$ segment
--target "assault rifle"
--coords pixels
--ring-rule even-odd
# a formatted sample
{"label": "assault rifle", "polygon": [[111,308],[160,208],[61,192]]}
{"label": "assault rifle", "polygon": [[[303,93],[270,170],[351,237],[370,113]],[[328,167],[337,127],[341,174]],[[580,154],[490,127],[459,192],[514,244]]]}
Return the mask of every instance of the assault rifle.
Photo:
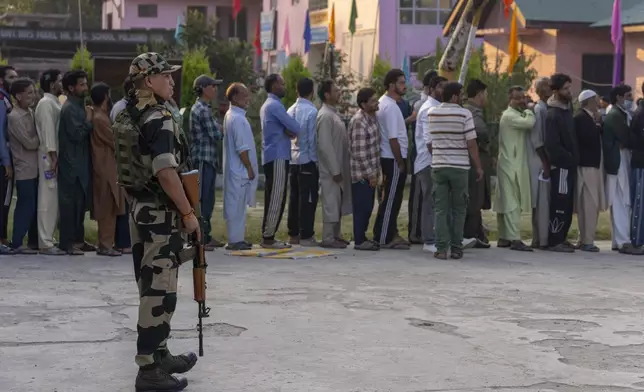
{"label": "assault rifle", "polygon": [[205,302],[206,298],[206,273],[207,265],[205,257],[204,246],[203,219],[200,212],[199,191],[199,170],[194,170],[189,172],[181,174],[181,179],[186,195],[198,218],[202,234],[200,239],[198,239],[196,233],[192,234],[191,242],[196,251],[193,261],[193,273],[194,299],[198,305],[198,324],[197,328],[199,343],[199,357],[203,356],[203,318],[209,317],[210,308],[206,306]]}

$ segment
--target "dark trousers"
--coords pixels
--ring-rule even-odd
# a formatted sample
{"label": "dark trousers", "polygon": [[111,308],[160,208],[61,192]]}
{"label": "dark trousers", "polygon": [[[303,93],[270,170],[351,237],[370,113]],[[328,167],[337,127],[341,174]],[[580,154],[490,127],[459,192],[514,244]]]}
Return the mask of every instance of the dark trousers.
{"label": "dark trousers", "polygon": [[8,224],[10,208],[13,193],[13,189],[10,185],[11,179],[6,179],[6,171],[4,166],[0,166],[0,236],[0,240],[4,240],[8,239]]}
{"label": "dark trousers", "polygon": [[397,226],[397,220],[402,203],[404,187],[406,178],[406,170],[401,171],[396,163],[395,159],[381,158],[381,164],[384,180],[384,184],[382,194],[374,227],[374,240],[382,244],[390,243],[398,233]]}
{"label": "dark trousers", "polygon": [[289,236],[294,237],[298,236],[302,239],[308,239],[314,237],[314,225],[316,209],[318,203],[319,191],[319,174],[317,166],[313,161],[306,164],[290,166],[290,188],[288,218],[288,226]]}
{"label": "dark trousers", "polygon": [[115,248],[120,249],[131,248],[131,242],[129,224],[129,205],[126,201],[125,214],[117,216],[116,222],[115,239]]}
{"label": "dark trousers", "polygon": [[86,197],[84,188],[78,178],[72,183],[67,183],[59,180],[58,185],[60,220],[61,224],[59,225],[60,249],[68,251],[76,244],[82,244],[84,241],[84,222],[86,207]]}
{"label": "dark trousers", "polygon": [[422,237],[421,223],[422,213],[422,205],[423,197],[431,197],[428,195],[422,195],[420,184],[419,185],[417,175],[412,175],[410,190],[410,194],[408,202],[408,217],[409,215],[408,230],[410,241],[417,242],[421,241]]}
{"label": "dark trousers", "polygon": [[28,243],[30,248],[38,248],[38,240],[37,221],[36,217],[37,213],[38,187],[38,178],[33,179],[23,180],[16,180],[17,200],[14,215],[12,241],[12,247],[15,249],[23,245],[24,237],[28,234]]}
{"label": "dark trousers", "polygon": [[352,195],[353,217],[353,234],[355,245],[359,245],[367,240],[366,233],[368,229],[370,218],[373,212],[375,197],[375,188],[371,187],[365,179],[359,182],[352,183]]}
{"label": "dark trousers", "polygon": [[566,169],[555,168],[551,170],[551,175],[550,179],[551,189],[549,227],[549,246],[556,246],[566,241],[572,223],[574,200],[574,194],[576,183],[576,178],[577,172],[576,168],[570,170]]}
{"label": "dark trousers", "polygon": [[485,234],[483,230],[483,225],[482,214],[481,209],[477,211],[468,211],[466,215],[464,229],[464,238],[475,238],[481,241],[486,241]]}
{"label": "dark trousers", "polygon": [[277,231],[282,218],[286,202],[286,197],[288,185],[288,178],[289,160],[277,159],[263,165],[265,177],[265,187],[264,214],[262,224],[262,235],[263,239],[270,241],[274,240]]}
{"label": "dark trousers", "polygon": [[199,169],[200,204],[201,213],[203,221],[203,225],[204,243],[209,243],[212,239],[211,234],[212,228],[211,221],[215,203],[215,193],[216,171],[213,165],[207,162],[198,162],[197,166]]}

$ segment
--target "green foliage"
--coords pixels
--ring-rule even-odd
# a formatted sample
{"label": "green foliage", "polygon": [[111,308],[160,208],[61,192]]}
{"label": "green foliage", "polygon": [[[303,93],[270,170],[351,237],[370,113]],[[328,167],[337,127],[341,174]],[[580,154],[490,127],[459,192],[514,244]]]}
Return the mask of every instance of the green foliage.
{"label": "green foliage", "polygon": [[[221,100],[228,85],[234,82],[240,82],[250,86],[254,81],[255,75],[253,67],[253,49],[250,43],[227,39],[223,40],[216,39],[217,18],[206,19],[200,12],[192,12],[188,14],[179,36],[179,42],[172,41],[168,42],[154,42],[147,46],[142,46],[137,49],[141,52],[149,50],[157,52],[169,59],[174,58],[182,58],[187,52],[203,49],[209,65],[209,69],[214,71],[223,82],[219,90]],[[184,69],[183,85],[192,86],[193,80],[186,78]],[[189,104],[183,101],[184,105]]]}
{"label": "green foliage", "polygon": [[375,90],[378,96],[380,96],[386,92],[386,89],[384,85],[384,79],[387,72],[392,69],[391,65],[388,61],[383,59],[379,56],[376,56],[374,63],[373,70],[370,81],[369,86]]}
{"label": "green foliage", "polygon": [[282,76],[284,79],[286,86],[286,93],[282,101],[282,102],[287,109],[293,104],[294,104],[297,98],[297,84],[300,79],[312,76],[309,70],[305,66],[300,56],[298,55],[291,55],[286,66],[282,71]]}
{"label": "green foliage", "polygon": [[206,54],[205,48],[196,48],[186,51],[183,56],[182,69],[182,79],[181,104],[185,106],[193,104],[197,97],[193,90],[193,83],[196,78],[203,74],[211,75],[209,63]]}
{"label": "green foliage", "polygon": [[[337,50],[333,50],[333,56],[327,55],[318,65],[317,71],[314,75],[314,80],[318,86],[324,80],[329,79],[333,79],[342,92],[339,103],[337,107],[339,112],[345,116],[349,115],[349,109],[355,106],[354,94],[358,86],[357,79],[353,71],[347,66],[348,59],[346,54]],[[331,48],[328,53],[331,54]],[[331,61],[333,58],[333,64]]]}
{"label": "green foliage", "polygon": [[72,59],[71,66],[72,69],[83,70],[88,74],[88,83],[92,84],[93,80],[93,71],[94,65],[92,55],[87,49],[86,46],[82,48],[78,48]]}

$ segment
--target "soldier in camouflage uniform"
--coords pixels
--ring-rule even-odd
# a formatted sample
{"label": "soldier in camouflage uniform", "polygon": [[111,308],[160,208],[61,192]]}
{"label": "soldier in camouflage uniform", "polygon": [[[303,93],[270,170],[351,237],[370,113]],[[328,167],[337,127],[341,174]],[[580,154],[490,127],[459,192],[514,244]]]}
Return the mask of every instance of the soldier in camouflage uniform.
{"label": "soldier in camouflage uniform", "polygon": [[[166,103],[172,96],[174,84],[171,73],[178,70],[180,66],[172,66],[157,53],[144,53],[135,58],[130,67],[129,76],[135,84],[135,90],[128,93],[130,97],[124,114],[118,116],[114,127],[118,144],[123,144],[123,129],[133,129],[131,124],[136,124],[140,134],[138,138],[138,154],[127,154],[128,150],[117,147],[118,154],[117,163],[120,183],[132,173],[123,173],[137,168],[139,177],[143,173],[143,178],[148,180],[143,189],[125,186],[131,203],[131,214],[130,226],[135,275],[140,294],[140,301],[137,328],[138,333],[136,363],[140,367],[135,384],[136,392],[165,391],[181,391],[188,385],[186,378],[173,376],[173,373],[185,373],[197,363],[197,355],[191,352],[174,357],[168,350],[167,343],[171,328],[170,323],[177,302],[178,267],[191,257],[185,253],[186,233],[195,233],[200,236],[198,221],[183,189],[179,173],[189,170],[187,142],[178,121],[172,117]],[[122,122],[131,121],[130,128]]]}

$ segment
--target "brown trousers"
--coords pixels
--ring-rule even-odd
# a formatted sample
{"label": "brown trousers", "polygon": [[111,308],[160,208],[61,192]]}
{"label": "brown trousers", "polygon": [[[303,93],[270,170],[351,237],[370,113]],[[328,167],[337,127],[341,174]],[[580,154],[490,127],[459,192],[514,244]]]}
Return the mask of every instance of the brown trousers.
{"label": "brown trousers", "polygon": [[105,217],[97,220],[98,228],[98,237],[99,247],[107,249],[112,249],[114,246],[116,227],[117,215],[109,215]]}

